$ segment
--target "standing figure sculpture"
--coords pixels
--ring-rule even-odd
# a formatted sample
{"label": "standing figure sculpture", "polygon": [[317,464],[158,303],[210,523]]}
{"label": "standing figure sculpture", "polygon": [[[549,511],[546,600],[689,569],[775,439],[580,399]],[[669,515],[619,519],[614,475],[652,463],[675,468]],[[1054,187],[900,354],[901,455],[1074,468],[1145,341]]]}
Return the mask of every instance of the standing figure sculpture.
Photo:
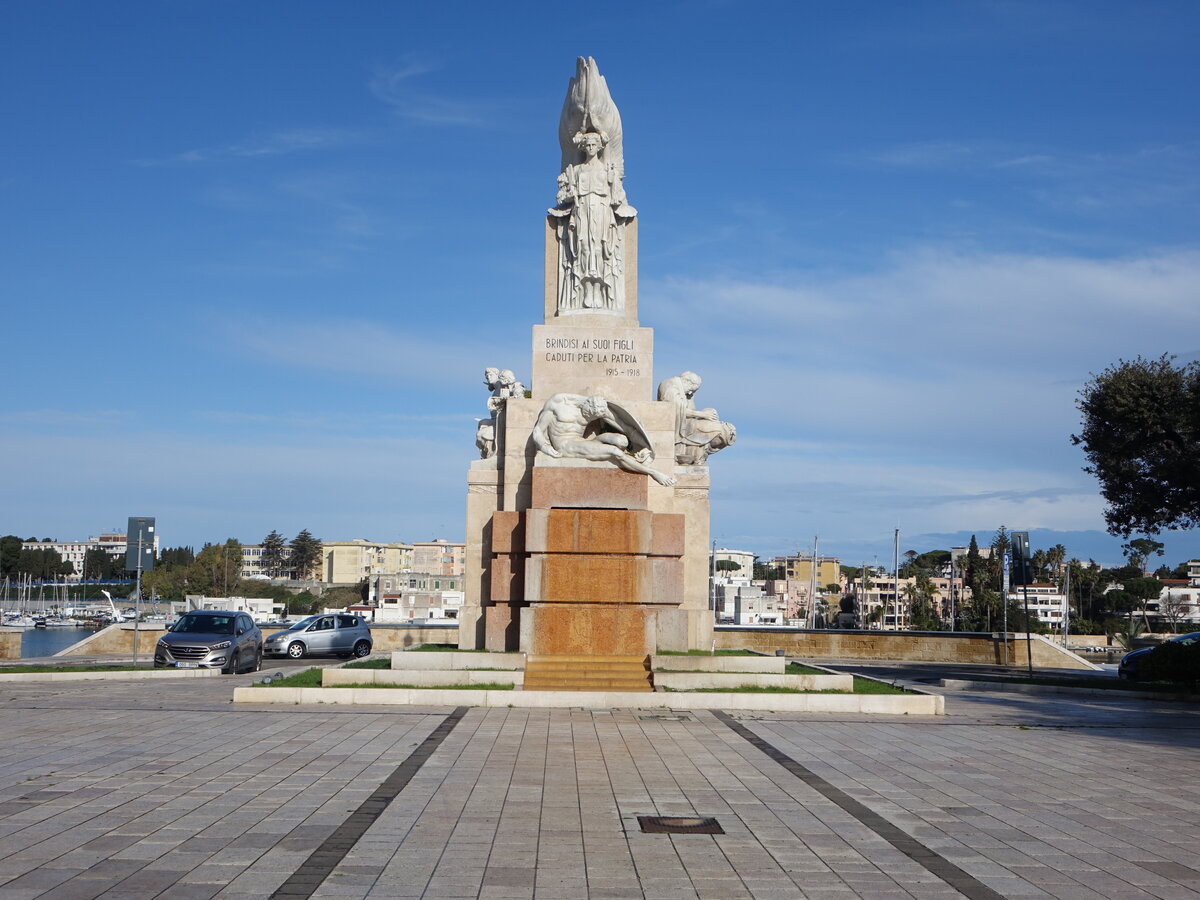
{"label": "standing figure sculpture", "polygon": [[667,486],[675,484],[674,478],[647,465],[654,458],[649,439],[641,425],[629,412],[599,396],[585,396],[566,393],[552,395],[545,403],[532,432],[532,439],[538,450],[553,458],[576,458],[594,461],[608,461],[629,472],[648,475],[660,484]]}
{"label": "standing figure sculpture", "polygon": [[638,214],[627,202],[623,184],[623,148],[620,116],[593,58],[578,58],[576,75],[570,80],[558,128],[563,159],[555,207],[547,211],[556,221],[559,256],[559,279],[557,307],[560,314],[575,312],[618,312],[624,310],[625,223]]}
{"label": "standing figure sculpture", "polygon": [[718,412],[714,408],[697,409],[693,397],[702,384],[701,379],[695,372],[685,371],[679,375],[664,380],[658,387],[658,400],[674,403],[676,418],[675,462],[679,465],[705,465],[709,455],[736,442],[736,429],[731,423],[720,422]]}

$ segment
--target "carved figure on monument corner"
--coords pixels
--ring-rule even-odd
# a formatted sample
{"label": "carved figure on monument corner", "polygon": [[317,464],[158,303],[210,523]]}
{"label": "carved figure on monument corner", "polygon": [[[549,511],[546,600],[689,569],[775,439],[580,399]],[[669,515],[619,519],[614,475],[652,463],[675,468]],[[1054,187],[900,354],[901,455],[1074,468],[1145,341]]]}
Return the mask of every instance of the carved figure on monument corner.
{"label": "carved figure on monument corner", "polygon": [[556,223],[559,253],[559,279],[557,308],[560,314],[572,312],[618,312],[624,310],[625,223],[636,216],[638,211],[628,204],[623,185],[623,137],[619,112],[593,58],[577,58],[576,74],[569,83],[558,127],[562,160],[555,207],[547,211]]}
{"label": "carved figure on monument corner", "polygon": [[524,397],[526,388],[516,378],[515,374],[512,370],[489,367],[485,369],[484,382],[490,392],[487,405],[492,417],[478,420],[476,436],[476,445],[480,452],[482,460],[496,456],[498,452],[497,436],[499,428],[499,422],[506,400],[512,397]]}
{"label": "carved figure on monument corner", "polygon": [[628,411],[598,395],[587,397],[575,394],[560,393],[552,396],[546,401],[533,429],[532,438],[537,449],[553,458],[573,458],[611,462],[626,471],[648,475],[660,484],[670,486],[676,482],[673,477],[654,469],[648,464],[654,457],[649,438],[640,424]]}
{"label": "carved figure on monument corner", "polygon": [[730,423],[720,421],[718,412],[714,408],[697,409],[693,397],[702,384],[701,379],[695,372],[685,371],[679,375],[664,380],[658,387],[658,400],[674,403],[676,414],[675,462],[679,465],[705,465],[709,455],[736,442],[736,428]]}

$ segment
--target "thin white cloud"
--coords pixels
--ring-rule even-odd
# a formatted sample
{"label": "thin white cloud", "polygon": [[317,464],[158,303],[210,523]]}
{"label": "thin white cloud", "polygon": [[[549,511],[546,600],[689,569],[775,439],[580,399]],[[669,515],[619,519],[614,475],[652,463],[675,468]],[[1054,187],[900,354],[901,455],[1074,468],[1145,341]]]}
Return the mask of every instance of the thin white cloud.
{"label": "thin white cloud", "polygon": [[415,82],[419,77],[435,71],[436,67],[428,63],[410,60],[394,66],[376,66],[367,84],[373,95],[403,118],[428,124],[481,127],[491,121],[484,106],[477,102],[444,96],[423,89]]}
{"label": "thin white cloud", "polygon": [[326,128],[296,128],[253,137],[235,143],[211,147],[192,149],[162,158],[137,160],[137,165],[152,166],[181,165],[210,163],[236,159],[255,159],[309,151],[323,150],[361,142],[365,137],[361,131]]}
{"label": "thin white cloud", "polygon": [[797,272],[766,280],[726,278],[712,281],[677,279],[642,284],[642,307],[655,310],[657,378],[690,367],[705,379],[698,400],[738,426],[739,443],[713,458],[714,511],[745,523],[762,519],[803,534],[814,529],[852,535],[902,522],[908,530],[946,531],[1016,523],[1026,528],[1091,529],[1102,527],[1100,496],[1068,436],[1079,429],[1075,395],[1090,374],[1125,356],[1195,353],[1200,313],[1193,294],[1200,279],[1200,252],[1187,249],[1124,259],[975,254],[925,247],[895,254],[886,266],[868,275],[836,276]]}

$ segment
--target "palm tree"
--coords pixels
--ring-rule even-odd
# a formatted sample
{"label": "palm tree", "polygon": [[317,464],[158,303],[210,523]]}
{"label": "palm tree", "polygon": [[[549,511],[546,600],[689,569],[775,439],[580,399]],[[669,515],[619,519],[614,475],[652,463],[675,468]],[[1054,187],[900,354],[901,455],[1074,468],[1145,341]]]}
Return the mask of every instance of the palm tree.
{"label": "palm tree", "polygon": [[1132,650],[1134,641],[1142,634],[1145,629],[1144,623],[1139,620],[1128,619],[1116,626],[1112,632],[1112,636],[1127,650]]}

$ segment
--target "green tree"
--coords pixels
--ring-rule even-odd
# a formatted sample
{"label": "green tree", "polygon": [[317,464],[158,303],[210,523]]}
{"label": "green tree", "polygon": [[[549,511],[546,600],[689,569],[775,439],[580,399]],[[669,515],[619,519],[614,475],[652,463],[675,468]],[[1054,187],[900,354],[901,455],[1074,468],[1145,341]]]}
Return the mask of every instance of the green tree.
{"label": "green tree", "polygon": [[1101,599],[1103,609],[1116,615],[1132,618],[1132,613],[1137,605],[1137,597],[1122,589],[1114,589],[1104,593]]}
{"label": "green tree", "polygon": [[1151,600],[1158,599],[1162,589],[1162,583],[1152,577],[1140,577],[1126,580],[1122,586],[1126,592],[1134,597],[1140,607],[1143,622],[1149,627],[1146,604]]}
{"label": "green tree", "polygon": [[22,549],[18,555],[16,567],[16,574],[29,576],[35,580],[52,580],[59,576],[75,574],[73,564],[62,559],[60,554],[52,548],[41,548],[37,549]]}
{"label": "green tree", "polygon": [[741,569],[741,565],[733,560],[725,559],[721,559],[715,561],[715,569],[718,571],[736,571]]}
{"label": "green tree", "polygon": [[160,566],[189,566],[194,562],[196,555],[193,548],[189,546],[183,546],[174,548],[166,548],[161,551],[158,562]]}
{"label": "green tree", "polygon": [[765,563],[756,562],[754,563],[753,574],[754,580],[784,580],[784,570],[783,566],[771,566]]}
{"label": "green tree", "polygon": [[207,544],[189,568],[188,580],[193,593],[202,593],[209,596],[229,597],[237,592],[241,582],[242,560],[242,545],[235,538],[230,538],[222,544]]}
{"label": "green tree", "polygon": [[296,579],[307,580],[319,571],[322,559],[323,549],[323,543],[315,537],[305,528],[290,542],[291,552],[291,565]]}
{"label": "green tree", "polygon": [[1152,555],[1163,556],[1164,543],[1148,538],[1138,538],[1121,545],[1123,551],[1130,565],[1141,570],[1143,577],[1148,573],[1149,560]]}
{"label": "green tree", "polygon": [[86,550],[82,564],[81,577],[90,580],[112,580],[125,578],[124,565],[124,557],[111,555],[100,547],[93,547]]}
{"label": "green tree", "polygon": [[263,540],[263,549],[261,559],[261,565],[265,573],[272,578],[282,578],[284,573],[286,562],[286,543],[284,537],[276,530],[272,530]]}
{"label": "green tree", "polygon": [[23,540],[15,535],[8,535],[0,538],[0,577],[11,577],[17,574],[17,564],[20,556]]}
{"label": "green tree", "polygon": [[1130,362],[1122,360],[1094,377],[1080,390],[1077,405],[1082,415],[1082,430],[1070,440],[1082,448],[1089,464],[1083,470],[1097,477],[1106,503],[1105,518],[1109,532],[1127,537],[1136,530],[1155,535],[1165,528],[1190,528],[1200,525],[1200,360],[1177,368],[1167,353],[1155,361],[1139,357]]}

